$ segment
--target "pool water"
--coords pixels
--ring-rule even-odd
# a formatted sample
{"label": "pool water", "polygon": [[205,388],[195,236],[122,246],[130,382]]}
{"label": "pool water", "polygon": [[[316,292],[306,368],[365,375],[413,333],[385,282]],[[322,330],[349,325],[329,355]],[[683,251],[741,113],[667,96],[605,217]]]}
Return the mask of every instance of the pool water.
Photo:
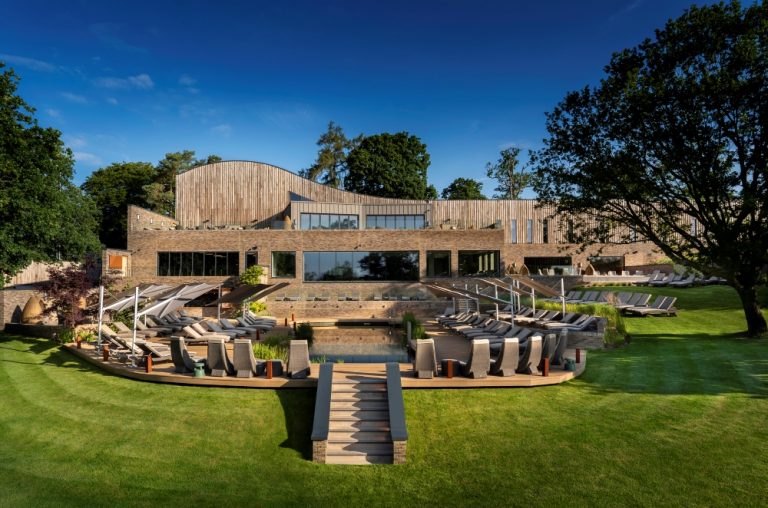
{"label": "pool water", "polygon": [[407,351],[399,345],[391,344],[364,344],[315,343],[310,350],[310,358],[315,359],[323,356],[327,362],[336,362],[340,360],[346,363],[385,363],[389,362],[402,363],[407,363],[409,360]]}

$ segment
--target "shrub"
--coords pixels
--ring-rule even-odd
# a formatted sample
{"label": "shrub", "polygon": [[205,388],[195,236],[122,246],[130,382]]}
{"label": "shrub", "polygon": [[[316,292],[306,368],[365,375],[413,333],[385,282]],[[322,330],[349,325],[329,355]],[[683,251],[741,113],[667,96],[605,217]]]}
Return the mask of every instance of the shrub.
{"label": "shrub", "polygon": [[[626,325],[623,316],[619,310],[610,305],[604,304],[566,304],[566,311],[591,315],[607,319],[606,332],[606,343],[608,343],[608,329],[613,329],[617,337],[611,337],[611,343],[616,343],[617,340],[622,343],[627,335]],[[537,308],[549,310],[561,310],[562,304],[558,302],[541,302],[537,301]]]}
{"label": "shrub", "polygon": [[264,272],[263,267],[258,265],[253,265],[245,270],[240,274],[239,279],[241,284],[256,285],[260,284],[262,276]]}
{"label": "shrub", "polygon": [[63,330],[56,335],[55,334],[55,339],[58,343],[62,344],[66,344],[71,343],[75,340],[75,333],[73,329],[68,328]]}
{"label": "shrub", "polygon": [[314,336],[314,331],[312,325],[308,323],[304,322],[297,325],[296,332],[296,338],[300,340],[306,340],[311,348]]}
{"label": "shrub", "polygon": [[85,342],[93,342],[97,340],[97,335],[93,331],[87,330],[79,330],[74,337],[79,340]]}
{"label": "shrub", "polygon": [[403,346],[407,346],[407,323],[410,322],[411,324],[412,338],[415,340],[421,340],[427,338],[425,327],[411,312],[406,312],[403,316],[402,322],[403,330]]}
{"label": "shrub", "polygon": [[285,348],[289,347],[289,343],[292,337],[288,334],[271,334],[263,340],[263,344],[273,347],[278,347]]}
{"label": "shrub", "polygon": [[123,310],[112,315],[111,320],[113,322],[121,322],[127,326],[131,328],[133,327],[133,315],[132,311],[128,310]]}
{"label": "shrub", "polygon": [[322,364],[327,362],[327,358],[323,355],[320,356],[310,357],[310,362],[316,364]]}
{"label": "shrub", "polygon": [[264,302],[254,301],[249,303],[249,309],[252,314],[259,315],[264,314],[267,310],[267,306]]}
{"label": "shrub", "polygon": [[258,343],[253,345],[254,356],[259,359],[266,360],[270,360],[277,359],[287,363],[288,359],[288,350],[282,347],[272,346],[265,344]]}

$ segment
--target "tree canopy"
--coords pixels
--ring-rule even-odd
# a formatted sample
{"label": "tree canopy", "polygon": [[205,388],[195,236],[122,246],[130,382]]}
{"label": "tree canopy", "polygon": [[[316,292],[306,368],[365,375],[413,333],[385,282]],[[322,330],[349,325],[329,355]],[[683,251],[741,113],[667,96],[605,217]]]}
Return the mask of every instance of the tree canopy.
{"label": "tree canopy", "polygon": [[482,193],[482,182],[468,178],[458,177],[446,187],[442,191],[441,196],[443,199],[456,200],[483,200],[487,198]]}
{"label": "tree canopy", "polygon": [[95,205],[72,182],[74,161],[71,151],[64,146],[58,130],[39,126],[33,115],[35,110],[16,94],[19,78],[12,70],[3,70],[6,66],[0,62],[0,183],[0,287],[12,276],[31,262],[61,259],[80,260],[86,252],[98,251],[100,247],[96,233],[97,226]]}
{"label": "tree canopy", "polygon": [[384,133],[361,138],[359,143],[347,156],[347,174],[344,184],[345,190],[376,196],[406,199],[433,199],[437,197],[436,189],[427,183],[427,170],[431,161],[425,144],[417,137],[404,132],[394,134]]}
{"label": "tree canopy", "polygon": [[184,151],[167,153],[163,159],[156,165],[156,176],[153,182],[145,186],[146,201],[150,209],[155,212],[170,216],[175,213],[175,195],[176,175],[198,166],[220,162],[222,158],[214,154],[202,159],[195,159],[195,151],[189,150]]}
{"label": "tree canopy", "polygon": [[99,235],[101,242],[108,247],[125,248],[127,239],[127,205],[135,205],[166,215],[173,215],[175,206],[175,178],[177,174],[197,166],[220,161],[220,157],[213,155],[203,159],[195,159],[195,151],[185,150],[181,152],[167,153],[165,157],[154,166],[147,162],[127,162],[115,163],[95,171],[86,180],[82,188],[94,201],[100,212]]}
{"label": "tree canopy", "polygon": [[692,8],[639,45],[614,54],[599,85],[569,93],[547,117],[548,140],[532,158],[536,176],[534,187],[543,201],[556,205],[557,211],[578,214],[583,242],[595,239],[595,225],[610,223],[625,225],[630,232],[619,241],[649,240],[673,260],[727,278],[741,296],[750,336],[766,332],[766,323],[756,300],[756,286],[764,280],[768,257],[768,143],[766,136],[768,117],[768,9],[758,4],[743,9],[737,2]]}
{"label": "tree canopy", "polygon": [[155,168],[150,162],[124,162],[111,164],[92,173],[81,187],[93,199],[101,213],[99,232],[99,238],[103,244],[110,247],[125,248],[127,235],[127,206],[131,204],[146,208],[150,207],[144,187],[153,183],[156,175]]}
{"label": "tree canopy", "polygon": [[494,163],[487,163],[486,168],[487,177],[497,180],[498,186],[493,190],[497,193],[492,196],[497,199],[519,199],[523,190],[529,186],[531,177],[530,173],[523,168],[517,169],[519,161],[520,148],[511,147],[502,150],[498,161]]}
{"label": "tree canopy", "polygon": [[335,188],[343,188],[344,178],[347,171],[346,162],[347,156],[361,138],[359,137],[352,140],[347,138],[341,126],[331,121],[328,126],[327,131],[321,135],[317,142],[319,148],[317,157],[314,163],[308,168],[300,171],[300,175],[311,180],[316,181]]}

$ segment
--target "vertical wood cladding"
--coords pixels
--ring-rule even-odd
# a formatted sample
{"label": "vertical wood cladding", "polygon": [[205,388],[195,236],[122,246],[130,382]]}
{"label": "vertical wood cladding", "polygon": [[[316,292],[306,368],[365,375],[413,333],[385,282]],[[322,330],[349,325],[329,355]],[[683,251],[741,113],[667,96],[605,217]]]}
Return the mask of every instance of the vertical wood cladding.
{"label": "vertical wood cladding", "polygon": [[[239,225],[244,227],[269,228],[274,221],[283,219],[286,214],[293,220],[298,220],[302,212],[358,214],[362,228],[365,223],[365,215],[410,214],[424,214],[430,227],[437,229],[485,229],[500,227],[504,232],[504,243],[526,244],[526,220],[533,220],[533,244],[544,244],[544,221],[548,220],[547,243],[561,244],[566,242],[566,219],[552,216],[552,208],[538,206],[536,200],[405,200],[375,197],[343,191],[311,181],[278,167],[262,163],[242,161],[228,161],[197,167],[177,176],[176,219],[182,227]],[[510,238],[511,219],[517,219],[517,242]],[[618,240],[623,231],[616,229],[610,239]]]}

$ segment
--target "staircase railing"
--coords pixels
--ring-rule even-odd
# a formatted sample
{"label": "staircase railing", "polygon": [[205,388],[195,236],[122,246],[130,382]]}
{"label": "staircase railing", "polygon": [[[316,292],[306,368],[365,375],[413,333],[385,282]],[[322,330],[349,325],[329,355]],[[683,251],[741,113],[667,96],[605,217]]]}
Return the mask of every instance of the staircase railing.
{"label": "staircase railing", "polygon": [[387,381],[387,390],[391,437],[393,442],[393,464],[400,464],[405,463],[406,457],[406,447],[408,435],[406,426],[405,413],[399,364],[395,363],[386,363]]}
{"label": "staircase railing", "polygon": [[330,423],[330,413],[333,379],[333,363],[324,363],[320,367],[317,389],[312,432],[311,437],[313,444],[313,462],[325,463]]}

